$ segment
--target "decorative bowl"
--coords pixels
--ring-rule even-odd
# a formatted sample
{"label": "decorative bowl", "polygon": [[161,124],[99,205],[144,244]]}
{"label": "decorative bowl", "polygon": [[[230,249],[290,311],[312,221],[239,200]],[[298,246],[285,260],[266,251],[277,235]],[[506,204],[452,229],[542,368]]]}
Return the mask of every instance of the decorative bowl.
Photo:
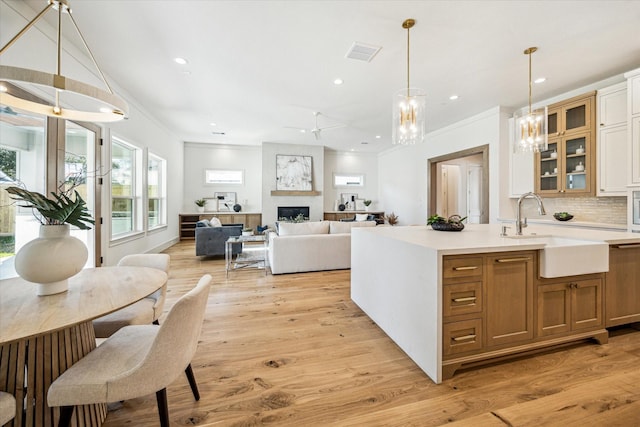
{"label": "decorative bowl", "polygon": [[460,222],[460,223],[437,222],[436,222],[431,224],[432,229],[439,231],[462,231],[464,228],[464,224]]}
{"label": "decorative bowl", "polygon": [[559,213],[554,213],[554,218],[559,221],[567,221],[571,220],[574,216],[568,213],[564,212],[557,212]]}

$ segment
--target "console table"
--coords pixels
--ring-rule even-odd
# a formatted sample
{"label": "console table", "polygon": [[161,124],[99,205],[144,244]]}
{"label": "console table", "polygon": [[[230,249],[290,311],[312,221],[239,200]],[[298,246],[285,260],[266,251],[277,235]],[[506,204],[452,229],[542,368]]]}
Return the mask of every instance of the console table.
{"label": "console table", "polygon": [[373,215],[377,219],[384,220],[385,213],[382,211],[364,211],[360,210],[356,211],[350,210],[343,211],[324,211],[324,220],[329,220],[338,221],[342,219],[348,219],[352,218],[357,214],[366,214]]}
{"label": "console table", "polygon": [[179,214],[179,236],[180,240],[191,240],[195,239],[195,232],[196,224],[199,220],[206,219],[210,219],[213,217],[217,217],[222,224],[243,224],[244,227],[255,229],[261,225],[262,218],[261,213],[229,212],[220,212],[216,211],[206,212],[200,213],[183,213]]}

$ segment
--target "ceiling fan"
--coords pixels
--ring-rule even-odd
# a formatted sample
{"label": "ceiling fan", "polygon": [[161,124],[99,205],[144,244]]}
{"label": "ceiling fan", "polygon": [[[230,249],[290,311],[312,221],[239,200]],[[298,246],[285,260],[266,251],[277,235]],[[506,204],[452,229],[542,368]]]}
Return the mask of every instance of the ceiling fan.
{"label": "ceiling fan", "polygon": [[303,133],[310,132],[313,134],[316,140],[321,140],[321,132],[324,130],[335,129],[345,127],[347,126],[345,124],[341,124],[329,126],[321,127],[318,126],[318,117],[323,113],[317,112],[313,112],[315,119],[315,126],[311,129],[307,129],[288,126],[285,128],[296,129]]}

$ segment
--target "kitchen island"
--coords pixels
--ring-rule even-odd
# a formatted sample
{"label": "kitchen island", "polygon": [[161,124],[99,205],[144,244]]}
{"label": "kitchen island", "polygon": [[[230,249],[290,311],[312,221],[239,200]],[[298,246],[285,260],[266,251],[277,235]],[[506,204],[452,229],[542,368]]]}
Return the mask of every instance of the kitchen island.
{"label": "kitchen island", "polygon": [[[457,370],[564,343],[592,338],[603,344],[609,336],[605,327],[640,321],[640,282],[640,235],[632,233],[595,230],[591,231],[554,226],[538,226],[525,229],[526,238],[502,237],[500,224],[469,225],[461,232],[439,232],[425,226],[384,227],[356,230],[352,233],[351,299],[435,382],[439,383]],[[610,258],[580,261],[570,258],[578,247],[555,247],[558,252],[544,251],[553,240],[538,237],[547,235],[557,240],[572,239],[577,242],[606,244],[611,253]],[[571,275],[559,277],[552,272],[540,277],[540,260],[550,253],[568,257]],[[627,268],[622,272],[608,272],[614,249],[623,253],[611,263],[616,269]],[[619,289],[631,281],[634,289]]]}

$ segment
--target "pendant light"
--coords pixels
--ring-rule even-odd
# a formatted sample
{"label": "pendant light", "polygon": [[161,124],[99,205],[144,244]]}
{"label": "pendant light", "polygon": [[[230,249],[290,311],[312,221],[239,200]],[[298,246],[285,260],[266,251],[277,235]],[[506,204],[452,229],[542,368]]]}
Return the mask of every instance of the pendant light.
{"label": "pendant light", "polygon": [[537,51],[537,47],[531,47],[524,50],[524,54],[529,56],[529,80],[528,109],[524,109],[514,114],[514,128],[515,132],[514,145],[514,152],[535,152],[546,151],[548,147],[547,122],[547,106],[534,110],[532,108],[532,54]]}
{"label": "pendant light", "polygon": [[[94,122],[110,122],[123,119],[128,112],[128,107],[126,102],[112,91],[79,29],[73,17],[69,4],[67,0],[48,0],[46,7],[21,30],[4,46],[0,50],[0,56],[10,47],[40,19],[49,9],[57,9],[58,14],[57,25],[57,64],[55,74],[46,73],[42,71],[4,65],[0,65],[0,103],[12,107],[18,108],[30,112],[70,120]],[[61,75],[61,26],[63,13],[68,15],[85,47],[105,86],[106,90]],[[19,84],[34,85],[46,93],[54,101],[54,105],[22,97],[22,91],[15,91],[15,86],[6,84],[8,82],[15,82]],[[61,97],[65,97],[65,105],[73,104],[75,109],[63,107],[61,103]]]}
{"label": "pendant light", "polygon": [[407,30],[407,86],[399,91],[394,97],[393,108],[393,117],[392,140],[393,144],[411,145],[423,141],[425,133],[425,119],[426,101],[424,92],[420,89],[410,87],[410,30],[415,24],[415,19],[408,19],[403,22],[402,27]]}

